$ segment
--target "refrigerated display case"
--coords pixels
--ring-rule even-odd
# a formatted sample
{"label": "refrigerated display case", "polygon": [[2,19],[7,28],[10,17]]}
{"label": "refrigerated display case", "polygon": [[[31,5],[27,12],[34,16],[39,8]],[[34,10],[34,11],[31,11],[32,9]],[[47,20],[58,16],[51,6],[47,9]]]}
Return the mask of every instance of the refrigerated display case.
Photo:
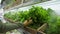
{"label": "refrigerated display case", "polygon": [[[49,2],[37,3],[39,4],[34,4],[34,6],[41,6],[46,9],[49,8],[53,9],[56,13],[58,15],[60,15],[60,1],[47,1]],[[23,11],[30,9],[32,6],[33,5],[29,5],[29,6],[22,7],[18,6],[13,9],[6,10],[5,14],[6,12],[7,14],[7,11],[14,13],[15,12],[24,10]],[[20,30],[20,28],[15,30],[19,30],[17,31],[24,33],[22,31],[23,29]],[[26,0],[26,1],[23,3],[30,2]],[[34,0],[34,2],[35,2],[35,1]]]}

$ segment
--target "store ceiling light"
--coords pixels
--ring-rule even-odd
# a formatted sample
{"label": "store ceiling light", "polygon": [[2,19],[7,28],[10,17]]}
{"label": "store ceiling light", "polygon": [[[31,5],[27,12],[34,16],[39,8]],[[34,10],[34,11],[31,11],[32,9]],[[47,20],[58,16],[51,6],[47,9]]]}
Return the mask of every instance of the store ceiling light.
{"label": "store ceiling light", "polygon": [[0,0],[0,4],[1,2],[1,0]]}

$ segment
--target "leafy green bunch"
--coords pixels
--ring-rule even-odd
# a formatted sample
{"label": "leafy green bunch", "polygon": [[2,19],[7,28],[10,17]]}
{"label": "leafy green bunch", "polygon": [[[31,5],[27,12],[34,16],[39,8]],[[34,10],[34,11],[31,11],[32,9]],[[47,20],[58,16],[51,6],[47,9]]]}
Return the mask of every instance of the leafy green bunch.
{"label": "leafy green bunch", "polygon": [[21,22],[23,22],[29,18],[28,13],[28,11],[18,11],[16,12],[12,13],[14,12],[9,12],[4,15],[4,17],[5,17],[14,21]]}
{"label": "leafy green bunch", "polygon": [[49,27],[47,31],[47,34],[60,34],[60,16],[54,16],[57,18],[53,18],[55,19],[49,23]]}
{"label": "leafy green bunch", "polygon": [[50,14],[54,11],[48,11],[53,9],[48,8],[50,9],[47,9],[47,10],[41,7],[36,6],[38,7],[33,6],[30,10],[29,8],[29,15],[31,18],[33,22],[33,23],[28,26],[35,29],[36,29],[42,25],[42,24],[47,23],[48,23],[49,19],[50,21],[51,15]]}

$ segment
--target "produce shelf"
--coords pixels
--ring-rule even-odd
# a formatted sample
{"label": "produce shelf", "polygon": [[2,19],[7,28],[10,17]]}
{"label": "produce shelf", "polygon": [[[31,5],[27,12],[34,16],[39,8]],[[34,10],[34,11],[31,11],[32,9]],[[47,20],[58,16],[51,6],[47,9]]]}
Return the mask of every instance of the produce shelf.
{"label": "produce shelf", "polygon": [[[43,34],[47,34],[43,32],[48,28],[47,23],[45,23],[41,26],[38,28],[36,29],[38,30],[28,27],[27,21],[25,24],[27,24],[22,26],[24,26],[24,30],[25,30],[32,34],[38,34],[36,33]],[[12,23],[17,23],[12,20],[7,18],[6,19],[5,17],[6,20]]]}

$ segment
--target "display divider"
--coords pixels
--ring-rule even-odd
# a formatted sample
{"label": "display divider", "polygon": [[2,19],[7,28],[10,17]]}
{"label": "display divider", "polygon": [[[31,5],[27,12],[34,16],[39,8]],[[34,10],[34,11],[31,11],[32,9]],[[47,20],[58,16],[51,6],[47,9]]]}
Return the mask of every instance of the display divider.
{"label": "display divider", "polygon": [[37,31],[43,31],[44,32],[47,28],[48,27],[47,23],[44,23],[42,26],[37,29]]}

